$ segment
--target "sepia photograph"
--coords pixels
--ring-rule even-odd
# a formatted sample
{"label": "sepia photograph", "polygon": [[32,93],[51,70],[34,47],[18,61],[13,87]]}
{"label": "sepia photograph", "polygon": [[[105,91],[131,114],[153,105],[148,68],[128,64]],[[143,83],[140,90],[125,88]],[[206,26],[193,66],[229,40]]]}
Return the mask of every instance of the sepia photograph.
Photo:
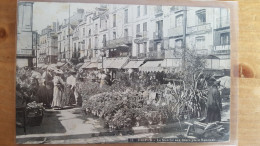
{"label": "sepia photograph", "polygon": [[231,64],[230,17],[230,9],[223,7],[209,7],[170,5],[109,4],[101,3],[41,2],[19,1],[17,5],[17,38],[16,61],[16,144],[77,144],[100,143],[143,143],[152,142],[166,143],[230,142],[230,91],[231,83],[230,68]]}

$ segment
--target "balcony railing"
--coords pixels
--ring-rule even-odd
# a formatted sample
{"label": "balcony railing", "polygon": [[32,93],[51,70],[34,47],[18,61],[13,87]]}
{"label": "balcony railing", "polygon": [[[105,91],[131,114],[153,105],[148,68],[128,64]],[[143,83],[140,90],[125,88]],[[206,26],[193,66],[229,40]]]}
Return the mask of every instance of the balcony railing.
{"label": "balcony railing", "polygon": [[217,51],[213,51],[213,54],[216,55],[229,55],[230,54],[230,50],[219,50]]}
{"label": "balcony railing", "polygon": [[154,32],[153,35],[154,40],[161,39],[163,38],[163,32],[161,31],[157,32]]}
{"label": "balcony railing", "polygon": [[183,35],[183,26],[178,26],[180,27],[177,27],[169,29],[168,34],[169,32],[168,36],[170,37],[174,37]]}
{"label": "balcony railing", "polygon": [[142,58],[146,58],[147,54],[146,56],[146,53],[140,53],[136,56],[139,56],[137,57],[141,59]]}
{"label": "balcony railing", "polygon": [[141,32],[136,32],[136,37],[139,38],[137,37],[142,37],[143,35],[143,33]]}
{"label": "balcony railing", "polygon": [[136,34],[136,38],[144,38],[142,39],[148,38],[148,32],[146,31],[142,31],[144,32],[137,32]]}
{"label": "balcony railing", "polygon": [[221,55],[230,54],[230,45],[222,45],[218,46],[215,46],[213,52],[211,52],[215,55]]}
{"label": "balcony railing", "polygon": [[204,24],[200,24],[195,26],[187,27],[187,34],[198,33],[205,33],[209,31],[211,31],[212,28],[210,23],[202,23]]}
{"label": "balcony railing", "polygon": [[164,59],[165,57],[165,51],[163,50],[159,51],[153,51],[144,53],[140,53],[136,56],[138,56],[138,58],[142,59],[140,58],[156,59]]}
{"label": "balcony railing", "polygon": [[219,29],[217,28],[229,27],[230,25],[230,18],[228,17],[219,17],[221,18],[217,18],[216,21],[216,28]]}
{"label": "balcony railing", "polygon": [[110,47],[115,47],[125,44],[131,44],[132,42],[132,37],[130,36],[126,36],[128,37],[124,37],[112,40],[107,41],[107,46]]}

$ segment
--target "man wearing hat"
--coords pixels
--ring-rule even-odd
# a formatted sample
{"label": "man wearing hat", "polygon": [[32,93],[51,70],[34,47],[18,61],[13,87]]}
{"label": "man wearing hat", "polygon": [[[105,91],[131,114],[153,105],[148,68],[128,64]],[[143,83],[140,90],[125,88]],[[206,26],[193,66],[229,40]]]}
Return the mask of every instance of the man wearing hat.
{"label": "man wearing hat", "polygon": [[208,123],[212,123],[216,121],[221,121],[221,115],[222,105],[221,100],[220,93],[218,89],[218,88],[220,85],[220,81],[212,80],[209,82],[211,86],[208,93],[207,106],[207,113],[206,122]]}

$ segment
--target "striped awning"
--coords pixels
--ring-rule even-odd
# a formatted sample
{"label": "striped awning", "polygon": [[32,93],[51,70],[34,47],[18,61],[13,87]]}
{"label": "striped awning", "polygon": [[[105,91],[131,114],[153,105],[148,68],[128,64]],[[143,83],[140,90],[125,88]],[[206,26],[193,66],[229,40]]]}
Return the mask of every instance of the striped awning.
{"label": "striped awning", "polygon": [[57,66],[60,67],[64,65],[66,63],[64,62],[57,62]]}
{"label": "striped awning", "polygon": [[161,65],[163,61],[148,61],[140,67],[139,70],[145,72],[158,72],[163,71],[163,67],[162,69]]}
{"label": "striped awning", "polygon": [[134,60],[130,61],[126,66],[122,67],[128,69],[133,68],[133,69],[136,68],[134,69],[138,68],[143,64],[144,60]]}
{"label": "striped awning", "polygon": [[91,62],[88,66],[84,67],[88,69],[98,68],[98,63],[96,62]]}
{"label": "striped awning", "polygon": [[87,66],[91,64],[91,62],[86,62],[79,68],[81,69],[85,69]]}
{"label": "striped awning", "polygon": [[120,69],[124,67],[128,62],[129,58],[127,57],[119,57],[115,58],[108,58],[102,62],[104,63],[103,66],[105,68],[109,68],[113,69],[112,68],[116,69]]}

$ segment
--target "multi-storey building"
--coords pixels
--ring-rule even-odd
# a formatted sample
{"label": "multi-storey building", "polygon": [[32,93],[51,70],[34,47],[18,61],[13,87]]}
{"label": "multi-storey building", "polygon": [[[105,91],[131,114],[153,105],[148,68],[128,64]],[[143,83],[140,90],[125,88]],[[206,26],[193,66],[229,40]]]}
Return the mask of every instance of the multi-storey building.
{"label": "multi-storey building", "polygon": [[37,58],[38,60],[39,50],[38,52],[39,48],[39,35],[37,31],[33,31],[33,42],[32,43],[34,44],[32,44],[34,52],[35,56],[36,55],[34,59],[33,57],[33,66],[37,67],[38,63],[38,62]]}
{"label": "multi-storey building", "polygon": [[[190,7],[180,6],[160,6],[138,5],[102,5],[91,12],[86,12],[82,9],[78,9],[77,13],[70,17],[70,19],[65,19],[62,25],[58,26],[58,52],[60,60],[71,59],[71,58],[78,59],[82,58],[86,61],[99,62],[104,62],[104,68],[114,68],[110,65],[113,59],[117,58],[119,63],[121,58],[128,58],[123,60],[127,62],[132,60],[155,61],[161,61],[161,67],[174,67],[181,66],[183,59],[183,52],[186,50],[192,50],[198,55],[213,55],[219,59],[219,63],[214,64],[214,68],[224,67],[225,68],[230,68],[229,63],[230,50],[229,21],[229,11],[224,8]],[[207,68],[212,68],[212,59],[211,64],[207,63]]]}
{"label": "multi-storey building", "polygon": [[230,16],[229,9],[221,8],[216,8],[214,13],[215,15],[215,24],[213,32],[214,34],[214,38],[212,54],[220,58],[220,67],[224,67],[225,68],[230,69]]}
{"label": "multi-storey building", "polygon": [[33,48],[33,33],[32,29],[33,25],[33,2],[19,2],[18,5],[18,16],[17,35],[17,65],[18,67],[22,67],[26,66],[33,67],[33,58],[35,58],[35,54]]}
{"label": "multi-storey building", "polygon": [[75,13],[67,19],[64,19],[64,22],[56,28],[58,28],[58,61],[62,61],[71,60],[71,59],[76,57],[74,52],[75,52],[73,47],[74,44],[72,43],[73,39],[73,33],[75,30],[74,40],[77,40],[77,37],[76,37],[78,33],[76,35],[76,29],[78,32],[78,24],[82,21],[84,14],[84,10],[82,9],[77,9],[77,12]]}
{"label": "multi-storey building", "polygon": [[93,56],[93,19],[92,19],[94,15],[93,13],[90,13],[86,14],[84,21],[85,21],[85,32],[86,30],[85,34],[86,32],[84,39],[85,37],[85,55],[87,60],[88,58],[88,60],[92,58]]}
{"label": "multi-storey building", "polygon": [[142,58],[146,58],[148,55],[145,53],[149,52],[149,40],[152,40],[152,35],[153,35],[151,30],[149,31],[148,32],[148,28],[150,28],[151,22],[151,15],[153,7],[144,5],[139,5],[134,7],[135,10],[136,8],[133,18],[134,22],[133,29],[134,29],[133,34],[134,32],[133,39],[133,48],[132,55],[133,57]]}
{"label": "multi-storey building", "polygon": [[107,57],[111,58],[112,57],[124,57],[131,56],[132,54],[133,26],[133,12],[133,7],[124,5],[109,5],[108,10],[109,8],[108,15],[109,19],[108,20],[108,36],[107,45],[106,47],[108,51],[107,52]]}
{"label": "multi-storey building", "polygon": [[58,37],[56,31],[57,27],[55,21],[52,26],[48,26],[44,29],[42,31],[40,36],[39,37],[39,51],[38,60],[38,64],[48,64],[57,63],[58,51]]}

